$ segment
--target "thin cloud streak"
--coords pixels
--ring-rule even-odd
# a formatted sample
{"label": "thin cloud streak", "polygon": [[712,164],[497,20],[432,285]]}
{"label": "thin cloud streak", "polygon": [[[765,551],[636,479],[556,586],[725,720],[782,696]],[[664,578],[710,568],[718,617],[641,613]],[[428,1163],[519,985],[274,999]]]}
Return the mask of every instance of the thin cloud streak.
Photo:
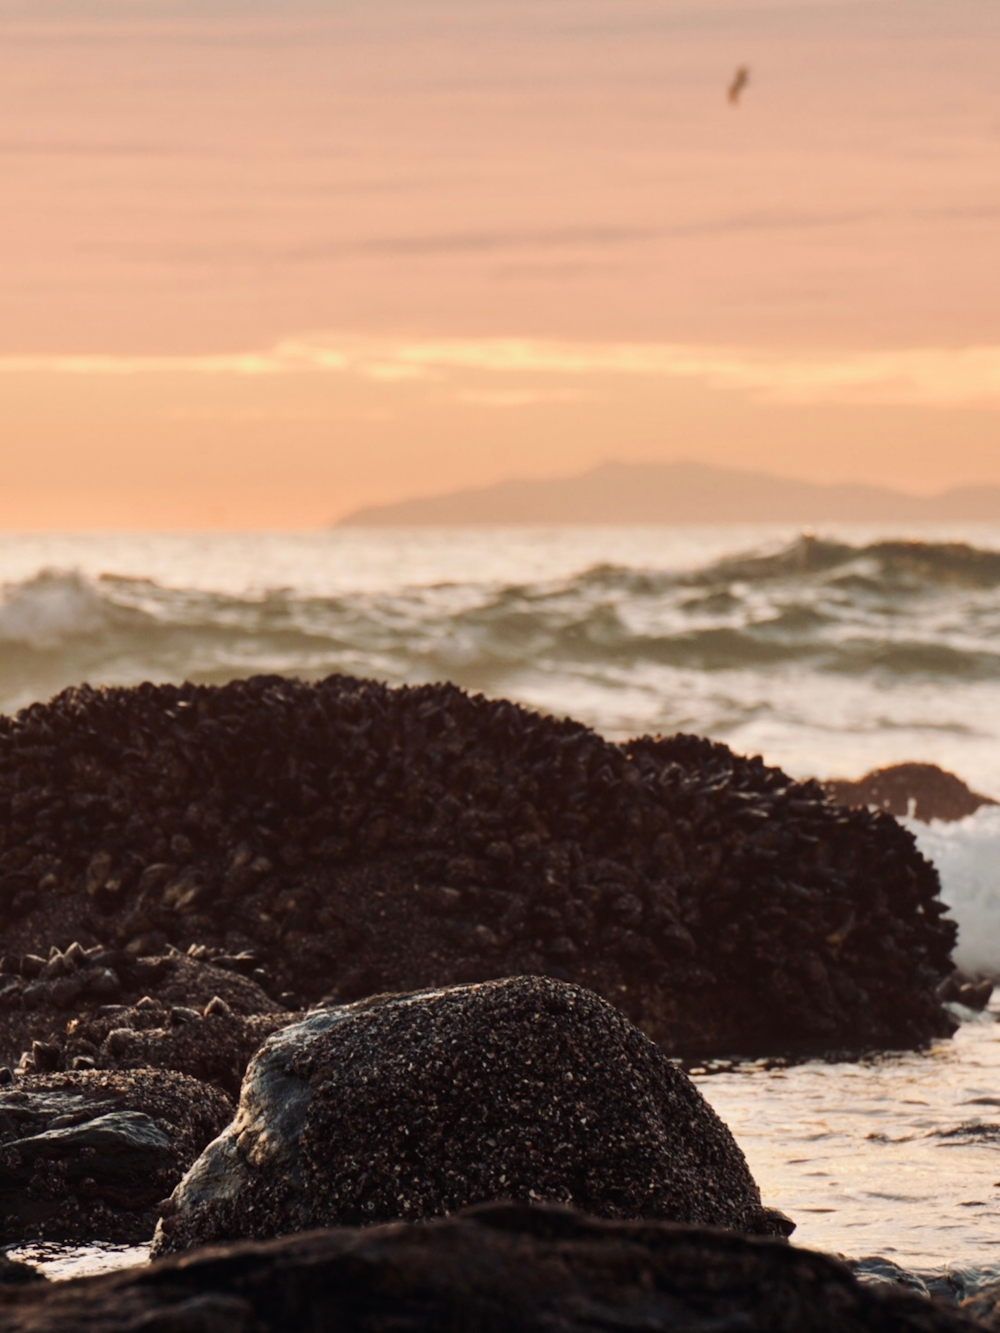
{"label": "thin cloud streak", "polygon": [[0,375],[135,376],[139,375],[254,376],[337,374],[379,383],[428,381],[453,385],[462,401],[469,402],[469,375],[510,379],[623,377],[699,381],[711,388],[741,392],[760,400],[780,404],[842,403],[887,404],[943,408],[1000,407],[1000,344],[947,349],[930,347],[799,354],[783,350],[760,350],[661,343],[595,343],[509,338],[383,338],[328,334],[285,340],[266,350],[202,355],[155,356],[73,355],[0,357]]}

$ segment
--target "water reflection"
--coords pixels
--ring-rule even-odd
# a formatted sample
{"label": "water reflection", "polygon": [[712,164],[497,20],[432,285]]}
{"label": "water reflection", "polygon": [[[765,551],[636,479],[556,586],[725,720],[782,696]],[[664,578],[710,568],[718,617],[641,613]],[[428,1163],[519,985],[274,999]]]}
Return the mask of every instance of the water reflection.
{"label": "water reflection", "polygon": [[695,1082],[740,1142],[767,1203],[787,1213],[798,1223],[794,1243],[851,1257],[878,1254],[890,1256],[905,1268],[924,1270],[956,1267],[1000,1274],[1000,1028],[995,1007],[924,1053],[885,1054],[859,1063],[807,1063],[782,1069],[753,1064],[694,1072]]}

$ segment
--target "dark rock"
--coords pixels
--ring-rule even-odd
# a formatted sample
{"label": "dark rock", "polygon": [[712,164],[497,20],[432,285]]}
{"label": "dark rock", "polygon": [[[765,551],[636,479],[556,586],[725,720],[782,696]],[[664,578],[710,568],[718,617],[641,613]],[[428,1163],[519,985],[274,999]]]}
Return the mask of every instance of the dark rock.
{"label": "dark rock", "polygon": [[994,1282],[980,1288],[975,1294],[961,1302],[960,1308],[968,1317],[980,1321],[979,1326],[993,1330],[1000,1330],[1000,1282]]}
{"label": "dark rock", "polygon": [[0,1091],[0,1243],[35,1239],[139,1243],[151,1234],[160,1202],[207,1143],[228,1121],[233,1104],[222,1094],[180,1074],[145,1070],[129,1074],[87,1071],[25,1076]]}
{"label": "dark rock", "polygon": [[0,1285],[21,1285],[46,1281],[45,1276],[30,1264],[17,1260],[12,1259],[8,1254],[0,1253]]}
{"label": "dark rock", "polygon": [[621,1014],[591,992],[545,978],[528,977],[371,1000],[319,1012],[271,1037],[249,1066],[234,1123],[203,1154],[170,1199],[153,1246],[160,1253],[224,1239],[263,1238],[310,1227],[427,1218],[497,1197],[566,1202],[611,1218],[651,1217],[719,1225],[750,1233],[787,1233],[791,1224],[765,1209],[738,1145],[685,1074]]}
{"label": "dark rock", "polygon": [[[38,1074],[88,1061],[84,1067],[176,1069],[217,1084],[236,1096],[248,1059],[268,1034],[290,1019],[256,982],[232,969],[215,967],[211,957],[195,958],[175,952],[151,958],[126,956],[97,947],[73,959],[74,978],[56,975],[51,980],[12,978],[12,989],[0,999],[0,1050],[12,1054],[24,1051],[21,1068]],[[212,1021],[198,1022],[191,1032],[179,1035],[173,1011],[181,1008],[198,1020],[213,1003]],[[85,984],[75,1004],[68,1011],[57,991],[69,979]],[[118,980],[112,994],[122,1003],[107,1005],[108,988],[99,983],[113,961]],[[116,1030],[132,1032],[135,1036],[109,1043],[109,1035]],[[50,962],[68,957],[58,953]]]}
{"label": "dark rock", "polygon": [[502,1333],[627,1333],[669,1329],[673,1333],[969,1333],[981,1327],[957,1311],[895,1288],[861,1286],[837,1260],[771,1239],[666,1223],[600,1221],[565,1208],[498,1203],[430,1222],[311,1232],[272,1241],[215,1247],[108,1275],[0,1293],[1,1333],[58,1333],[85,1328],[93,1333],[284,1333],[289,1330],[334,1329],[349,1333],[434,1333],[462,1330]]}
{"label": "dark rock", "polygon": [[[273,994],[351,1000],[369,994],[534,972],[570,978],[609,998],[667,1050],[694,1055],[790,1053],[910,1046],[953,1030],[935,989],[949,971],[955,928],[943,915],[937,875],[892,817],[830,804],[817,783],[797,784],[778,770],[692,736],[612,745],[584,727],[440,685],[401,690],[339,676],[314,684],[262,676],[220,687],[166,685],[96,691],[82,686],[0,722],[0,883],[5,952],[19,960],[12,991],[0,990],[0,1058],[9,1059],[91,1005],[139,998],[133,974],[142,955],[192,947],[227,961],[214,971],[241,979],[231,960],[255,956]],[[46,970],[50,944],[98,951]],[[16,1049],[2,1039],[11,1012],[23,1014]],[[202,1009],[219,987],[202,999],[178,993],[173,1003]]]}
{"label": "dark rock", "polygon": [[934,819],[950,822],[960,820],[974,813],[983,806],[996,805],[996,801],[972,790],[957,776],[933,764],[909,762],[874,770],[858,780],[830,779],[823,782],[822,786],[832,800],[847,806],[866,806],[878,808],[896,816],[910,816],[926,823]]}
{"label": "dark rock", "polygon": [[216,997],[201,1011],[185,1006],[168,1005],[158,1000],[117,1010],[112,1014],[90,1016],[70,1022],[64,1048],[72,1061],[89,1058],[93,1067],[120,1070],[159,1069],[179,1071],[204,1082],[213,1083],[235,1098],[238,1094],[248,1062],[267,1037],[295,1020],[296,1016],[283,1011],[247,1015],[236,1013]]}
{"label": "dark rock", "polygon": [[[931,1297],[931,1290],[924,1276],[905,1269],[893,1261],[881,1256],[867,1256],[861,1259],[845,1261],[851,1272],[862,1284],[874,1286],[884,1286],[902,1288],[927,1298]],[[946,1296],[946,1303],[953,1305],[957,1303],[956,1293],[954,1289],[950,1289],[945,1293],[940,1293]]]}
{"label": "dark rock", "polygon": [[956,970],[939,988],[939,993],[943,1001],[958,1003],[975,1011],[983,1011],[990,1002],[995,986],[991,979],[973,979]]}

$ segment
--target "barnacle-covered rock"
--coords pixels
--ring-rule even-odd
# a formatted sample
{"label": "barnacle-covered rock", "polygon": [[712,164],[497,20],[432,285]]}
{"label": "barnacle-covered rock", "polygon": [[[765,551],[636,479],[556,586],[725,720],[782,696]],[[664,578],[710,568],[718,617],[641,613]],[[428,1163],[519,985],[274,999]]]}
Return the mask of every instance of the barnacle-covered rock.
{"label": "barnacle-covered rock", "polygon": [[721,1226],[751,1234],[788,1234],[789,1221],[761,1207],[760,1195],[737,1144],[687,1076],[617,1011],[591,992],[546,978],[526,977],[369,1000],[313,1013],[270,1039],[250,1064],[233,1124],[204,1153],[167,1202],[153,1250],[160,1253],[228,1239],[266,1237],[323,1226],[424,1219],[500,1197],[564,1202],[610,1218],[657,1218]]}
{"label": "barnacle-covered rock", "polygon": [[236,1096],[247,1061],[265,1036],[291,1019],[284,1006],[273,999],[247,971],[252,970],[267,980],[254,955],[213,955],[202,945],[186,955],[174,950],[148,957],[98,945],[88,948],[75,941],[64,951],[53,945],[47,956],[6,954],[0,962],[0,1050],[25,1073],[77,1068],[171,1068],[214,1083]]}
{"label": "barnacle-covered rock", "polygon": [[178,1073],[144,1070],[128,1073],[85,1071],[24,1075],[0,1086],[0,1243],[36,1238],[61,1241],[138,1243],[149,1237],[160,1203],[209,1140],[215,1136],[230,1117],[233,1105],[224,1094]]}

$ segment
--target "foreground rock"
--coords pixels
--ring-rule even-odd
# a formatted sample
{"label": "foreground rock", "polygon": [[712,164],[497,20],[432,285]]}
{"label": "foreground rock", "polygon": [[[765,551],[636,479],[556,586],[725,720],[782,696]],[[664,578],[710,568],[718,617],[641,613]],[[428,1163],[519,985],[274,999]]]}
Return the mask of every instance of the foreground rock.
{"label": "foreground rock", "polygon": [[249,1067],[234,1123],[203,1154],[168,1202],[154,1244],[154,1254],[227,1239],[268,1237],[315,1227],[427,1218],[499,1197],[566,1202],[609,1218],[657,1218],[718,1225],[749,1233],[788,1234],[789,1222],[761,1206],[759,1191],[733,1138],[685,1074],[621,1014],[589,991],[545,978],[514,978],[473,986],[379,998],[317,1013],[271,1038]]}
{"label": "foreground rock", "polygon": [[340,676],[314,684],[264,677],[216,688],[189,685],[70,691],[0,723],[0,899],[7,950],[20,958],[75,943],[139,957],[196,945],[234,957],[252,953],[273,981],[269,994],[346,1001],[377,993],[535,972],[574,980],[609,998],[666,1049],[690,1054],[801,1052],[913,1045],[952,1030],[935,990],[948,973],[955,926],[943,918],[937,876],[906,832],[884,814],[834,807],[820,788],[691,736],[611,745],[586,728],[441,686],[397,690]]}
{"label": "foreground rock", "polygon": [[983,1326],[992,1330],[1000,1330],[1000,1283],[994,1282],[983,1288],[974,1295],[962,1302],[962,1309],[968,1315],[981,1321]]}
{"label": "foreground rock", "polygon": [[219,1132],[231,1115],[232,1105],[223,1094],[176,1073],[145,1071],[128,1074],[80,1072],[21,1077],[0,1087],[0,1244],[36,1238],[61,1241],[139,1243],[148,1239],[156,1222],[159,1204],[209,1140]]}
{"label": "foreground rock", "polygon": [[0,1329],[7,1333],[141,1333],[281,1333],[301,1329],[335,1329],[344,1333],[382,1333],[389,1328],[418,1333],[477,1329],[521,1333],[588,1333],[669,1329],[674,1333],[924,1333],[970,1333],[979,1326],[956,1311],[895,1289],[863,1287],[837,1260],[773,1240],[669,1224],[601,1221],[566,1209],[494,1204],[436,1222],[314,1232],[267,1243],[246,1243],[207,1250],[102,1277],[0,1290]]}
{"label": "foreground rock", "polygon": [[890,766],[873,771],[858,780],[830,779],[823,782],[822,786],[832,800],[844,805],[874,807],[896,816],[911,817],[926,822],[933,820],[952,822],[965,818],[984,806],[997,805],[996,801],[972,790],[957,776],[933,764],[909,762]]}

